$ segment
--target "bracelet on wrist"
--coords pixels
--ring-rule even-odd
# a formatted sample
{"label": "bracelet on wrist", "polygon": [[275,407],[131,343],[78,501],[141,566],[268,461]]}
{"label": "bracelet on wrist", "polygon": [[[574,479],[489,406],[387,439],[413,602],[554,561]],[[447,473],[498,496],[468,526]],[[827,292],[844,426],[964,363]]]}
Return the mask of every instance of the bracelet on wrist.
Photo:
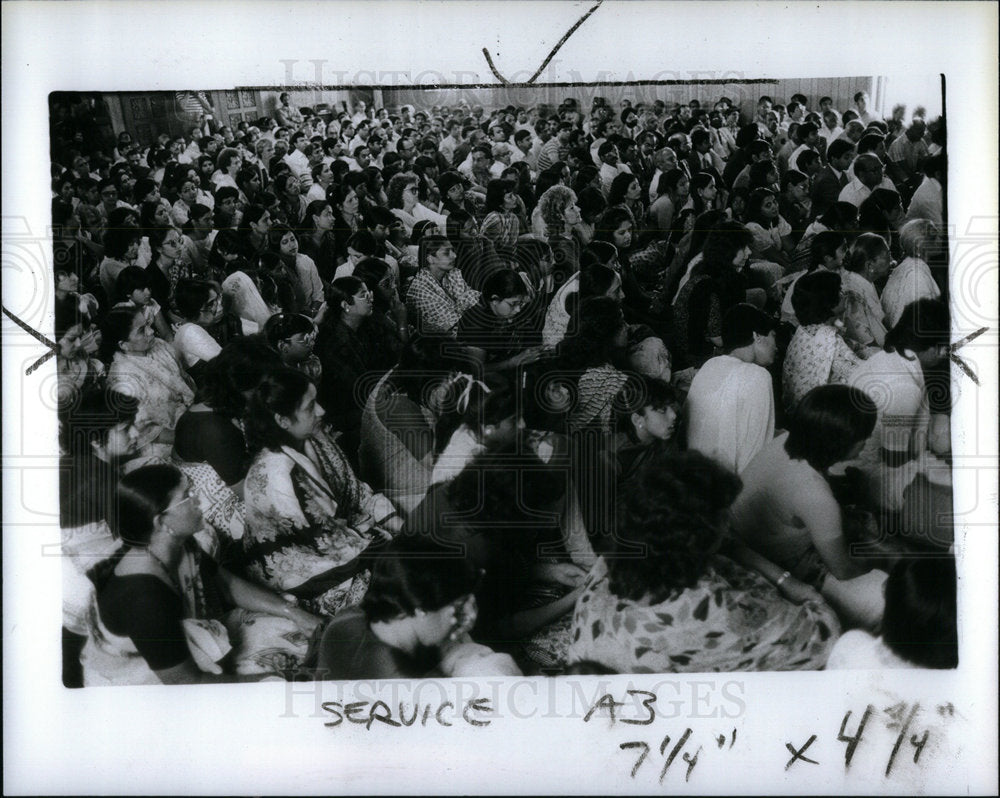
{"label": "bracelet on wrist", "polygon": [[775,583],[775,586],[780,588],[781,586],[791,575],[789,571],[784,571]]}

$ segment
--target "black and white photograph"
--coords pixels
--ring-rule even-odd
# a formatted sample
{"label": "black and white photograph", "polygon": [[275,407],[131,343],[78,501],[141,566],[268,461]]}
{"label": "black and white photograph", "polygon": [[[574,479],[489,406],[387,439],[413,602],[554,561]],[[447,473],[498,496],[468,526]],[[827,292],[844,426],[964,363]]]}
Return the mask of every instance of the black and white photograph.
{"label": "black and white photograph", "polygon": [[[5,723],[25,736],[6,748],[9,793],[576,792],[925,793],[952,788],[983,795],[996,788],[996,140],[995,74],[996,8],[954,3],[973,65],[933,30],[944,4],[628,3],[312,3],[10,4],[4,11],[4,547]],[[46,42],[28,20],[52,31],[44,66],[14,63],[28,39]],[[859,57],[818,58],[832,25],[834,38]],[[933,57],[907,60],[900,48],[931,42]],[[866,45],[842,25],[882,30]],[[653,23],[677,55],[656,55]],[[757,44],[728,29],[741,19]]]}

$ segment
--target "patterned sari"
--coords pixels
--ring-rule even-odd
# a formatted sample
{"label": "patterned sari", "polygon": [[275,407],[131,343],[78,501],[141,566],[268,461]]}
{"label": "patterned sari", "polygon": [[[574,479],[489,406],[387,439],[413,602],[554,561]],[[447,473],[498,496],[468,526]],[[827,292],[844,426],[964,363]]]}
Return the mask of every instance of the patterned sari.
{"label": "patterned sari", "polygon": [[367,588],[371,576],[363,555],[384,537],[376,525],[396,512],[391,502],[357,478],[343,453],[326,431],[319,430],[306,442],[304,454],[286,446],[277,451],[265,449],[258,454],[245,480],[246,531],[242,539],[248,577],[277,591],[293,593],[310,612],[330,616],[359,603]]}
{"label": "patterned sari", "polygon": [[608,569],[604,558],[598,561],[587,580],[589,584],[576,603],[568,661],[592,660],[621,673],[710,672],[822,669],[841,629],[835,613],[824,603],[808,601],[800,606],[788,602],[761,576],[717,555],[696,585],[656,604],[619,598],[610,591]]}
{"label": "patterned sari", "polygon": [[[308,638],[290,619],[238,608],[227,611],[214,584],[215,567],[212,554],[218,547],[211,529],[199,532],[185,548],[177,568],[178,585],[184,610],[183,626],[191,656],[200,670],[210,673],[263,674],[283,676],[294,672],[302,662],[308,650]],[[88,638],[81,655],[85,686],[110,685],[158,684],[160,680],[139,653],[131,638],[119,636],[109,631],[102,621],[93,584],[85,575],[88,569],[114,552],[119,545],[103,522],[86,530],[63,530],[63,550],[68,565],[64,570],[64,626]]]}
{"label": "patterned sari", "polygon": [[117,353],[109,369],[107,381],[109,389],[114,389],[138,399],[139,407],[135,423],[139,433],[139,446],[149,454],[169,455],[169,445],[162,453],[148,448],[165,431],[172,432],[178,420],[193,402],[194,394],[189,379],[183,371],[171,345],[157,338],[146,354]]}

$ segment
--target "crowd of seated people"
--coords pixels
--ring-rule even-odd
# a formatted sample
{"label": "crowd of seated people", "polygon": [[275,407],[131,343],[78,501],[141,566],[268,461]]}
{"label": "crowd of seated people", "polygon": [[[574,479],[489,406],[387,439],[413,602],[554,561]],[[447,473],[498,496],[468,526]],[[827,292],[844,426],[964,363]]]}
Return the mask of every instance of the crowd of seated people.
{"label": "crowd of seated people", "polygon": [[427,107],[314,113],[283,95],[275,117],[137,143],[128,129],[109,141],[73,132],[74,114],[53,108],[52,211],[64,562],[64,682],[69,685],[538,674],[955,666],[957,658],[950,454],[944,120],[900,112],[879,120],[861,93],[842,111],[827,97],[759,98],[749,119],[726,97],[712,105],[564,100],[558,107]]}

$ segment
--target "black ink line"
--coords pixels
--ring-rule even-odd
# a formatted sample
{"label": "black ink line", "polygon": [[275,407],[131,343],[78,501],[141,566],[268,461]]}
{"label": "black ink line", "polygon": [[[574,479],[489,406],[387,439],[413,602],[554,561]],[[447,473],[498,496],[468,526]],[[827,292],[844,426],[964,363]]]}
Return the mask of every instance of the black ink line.
{"label": "black ink line", "polygon": [[[626,87],[704,85],[718,85],[751,86],[777,83],[778,78],[733,78],[708,78],[613,81],[559,81],[543,83],[532,83],[519,82],[506,84],[506,88],[563,88],[586,87]],[[398,91],[464,89],[499,89],[498,83],[460,83],[380,84],[326,84],[303,81],[287,84],[248,86],[238,86],[231,90],[285,91],[342,91],[363,89],[370,90]]]}
{"label": "black ink line", "polygon": [[885,777],[889,776],[894,763],[895,758],[900,748],[915,715],[919,708],[919,702],[912,707],[903,725],[890,755],[885,772]]}
{"label": "black ink line", "polygon": [[795,761],[800,759],[811,764],[820,764],[816,761],[805,757],[804,753],[816,739],[817,735],[813,734],[802,747],[797,751],[791,744],[786,742],[786,749],[793,755],[786,765],[785,770],[787,771]]}
{"label": "black ink line", "polygon": [[[604,0],[598,0],[598,2],[577,21],[555,45],[536,71],[527,82],[528,86],[534,83],[556,54],[570,37],[602,4]],[[509,81],[499,73],[487,48],[483,47],[482,51],[490,69],[495,77],[505,86],[511,85]]]}
{"label": "black ink line", "polygon": [[10,311],[4,306],[0,306],[2,313],[8,317],[18,326],[34,338],[44,345],[48,347],[50,351],[45,354],[29,367],[25,372],[26,376],[30,374],[43,364],[57,352],[58,345],[33,328]]}
{"label": "black ink line", "polygon": [[702,749],[700,745],[692,757],[689,753],[684,753],[682,757],[683,760],[688,763],[688,766],[685,777],[685,782],[688,782],[692,771],[697,763],[699,755]]}
{"label": "black ink line", "polygon": [[845,732],[846,726],[853,712],[849,711],[844,716],[837,739],[842,742],[848,742],[845,752],[845,769],[849,768],[856,748],[862,738],[865,727],[874,709],[873,705],[869,704],[866,709],[858,725],[856,734],[852,737],[845,736]]}
{"label": "black ink line", "polygon": [[[685,744],[693,731],[688,727],[685,732],[671,751],[666,760],[659,778],[661,784],[667,771],[678,754]],[[665,746],[667,739],[661,747],[661,751]]]}
{"label": "black ink line", "polygon": [[915,748],[913,759],[913,763],[916,764],[929,737],[929,731],[925,731],[921,739],[919,741],[916,735],[911,736],[910,742]]}
{"label": "black ink line", "polygon": [[640,766],[642,765],[649,753],[650,749],[649,745],[645,742],[641,741],[631,742],[621,743],[619,747],[621,750],[625,750],[633,748],[642,748],[643,750],[639,758],[633,767],[631,773],[631,778],[634,778]]}
{"label": "black ink line", "polygon": [[963,346],[979,337],[988,331],[989,327],[983,327],[978,330],[965,337],[950,347],[950,359],[954,363],[978,386],[980,385],[977,375],[973,372],[971,368],[962,358],[957,355],[957,351]]}

